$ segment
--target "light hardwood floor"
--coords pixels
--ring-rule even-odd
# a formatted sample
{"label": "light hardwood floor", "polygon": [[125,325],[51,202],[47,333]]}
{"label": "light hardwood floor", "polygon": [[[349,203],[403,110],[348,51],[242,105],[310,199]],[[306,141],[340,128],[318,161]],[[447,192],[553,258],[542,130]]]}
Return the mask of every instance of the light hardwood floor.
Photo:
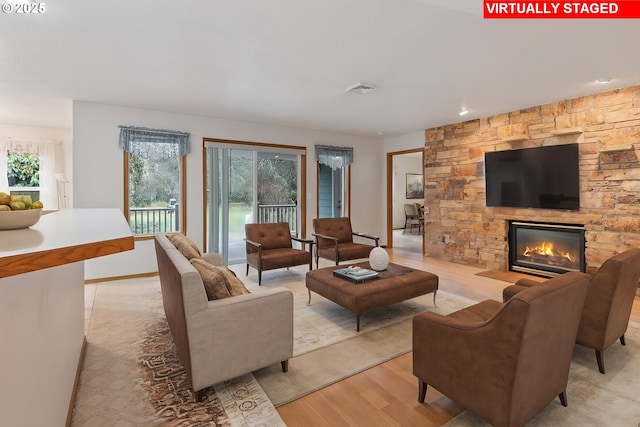
{"label": "light hardwood floor", "polygon": [[[464,409],[429,386],[424,404],[419,404],[417,400],[418,389],[417,378],[412,375],[412,354],[408,353],[277,408],[284,422],[290,427],[339,427],[343,426],[372,427],[397,427],[418,426],[429,427],[442,426]],[[398,249],[389,249],[391,262],[438,273],[440,278],[439,289],[479,301],[486,299],[502,300],[502,288],[510,284],[506,282],[475,276],[479,269],[425,258],[413,251]],[[640,322],[640,298],[636,297],[633,307],[631,321]]]}

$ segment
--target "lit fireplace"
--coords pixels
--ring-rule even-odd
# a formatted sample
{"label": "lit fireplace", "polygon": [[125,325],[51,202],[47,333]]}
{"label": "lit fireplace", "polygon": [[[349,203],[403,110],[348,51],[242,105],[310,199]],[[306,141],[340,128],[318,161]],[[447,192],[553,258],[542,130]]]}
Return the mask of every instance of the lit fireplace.
{"label": "lit fireplace", "polygon": [[509,270],[518,271],[547,276],[552,276],[569,271],[585,271],[585,260],[584,251],[585,245],[584,226],[535,223],[531,222],[511,221],[509,229]]}

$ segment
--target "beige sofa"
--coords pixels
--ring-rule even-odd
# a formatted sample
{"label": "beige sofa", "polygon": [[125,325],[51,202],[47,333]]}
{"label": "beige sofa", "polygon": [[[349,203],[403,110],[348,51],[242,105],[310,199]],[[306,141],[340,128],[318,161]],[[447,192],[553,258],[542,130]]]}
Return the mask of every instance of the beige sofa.
{"label": "beige sofa", "polygon": [[[185,256],[174,246],[164,234],[155,234],[155,243],[164,309],[176,347],[196,396],[197,401],[201,400],[204,388],[251,372],[281,361],[283,371],[287,371],[289,358],[293,355],[293,293],[285,288],[273,288],[256,290],[249,294],[209,301],[200,275]],[[220,266],[221,260],[217,254],[202,254],[204,260]]]}

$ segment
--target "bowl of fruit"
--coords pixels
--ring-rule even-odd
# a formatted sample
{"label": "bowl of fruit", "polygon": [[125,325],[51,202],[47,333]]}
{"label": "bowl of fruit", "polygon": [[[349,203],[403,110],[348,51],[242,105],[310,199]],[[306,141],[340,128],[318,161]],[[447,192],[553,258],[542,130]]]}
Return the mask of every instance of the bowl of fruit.
{"label": "bowl of fruit", "polygon": [[11,196],[4,192],[0,192],[0,230],[6,230],[27,228],[37,223],[40,218],[43,206],[40,201],[32,201],[31,197],[27,195],[15,195]]}

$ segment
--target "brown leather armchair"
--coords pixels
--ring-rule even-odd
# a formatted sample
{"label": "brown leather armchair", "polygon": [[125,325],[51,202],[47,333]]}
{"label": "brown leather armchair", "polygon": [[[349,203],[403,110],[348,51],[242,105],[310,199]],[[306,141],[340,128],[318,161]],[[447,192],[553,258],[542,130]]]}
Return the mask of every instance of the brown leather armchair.
{"label": "brown leather armchair", "polygon": [[566,389],[574,344],[589,278],[586,273],[572,272],[551,279],[540,285],[523,291],[505,303],[487,300],[445,316],[431,312],[420,313],[413,319],[413,374],[419,378],[419,402],[424,402],[428,384],[495,426],[522,426],[559,395],[562,406],[567,406]]}
{"label": "brown leather armchair", "polygon": [[[594,349],[599,370],[602,374],[606,373],[604,364],[603,351],[619,339],[622,345],[625,345],[624,335],[627,329],[635,294],[640,278],[640,249],[632,249],[607,259],[591,278],[577,336],[576,343]],[[521,279],[513,285],[505,288],[503,292],[503,299],[507,300],[523,290],[538,284],[538,282],[526,279]]]}
{"label": "brown leather armchair", "polygon": [[[331,260],[337,265],[342,261],[363,258],[367,258],[373,248],[379,246],[379,237],[352,231],[350,218],[346,217],[341,217],[337,218],[319,218],[313,219],[314,233],[311,234],[316,238],[316,268],[320,257]],[[354,242],[352,236],[357,236],[375,241],[375,246],[367,244]]]}
{"label": "brown leather armchair", "polygon": [[[311,271],[312,267],[312,257],[314,241],[292,237],[288,222],[276,223],[245,224],[246,242],[246,255],[247,261],[246,274],[248,275],[250,265],[258,271],[258,284],[261,285],[262,271],[308,264]],[[309,245],[309,250],[293,248],[292,240]]]}

